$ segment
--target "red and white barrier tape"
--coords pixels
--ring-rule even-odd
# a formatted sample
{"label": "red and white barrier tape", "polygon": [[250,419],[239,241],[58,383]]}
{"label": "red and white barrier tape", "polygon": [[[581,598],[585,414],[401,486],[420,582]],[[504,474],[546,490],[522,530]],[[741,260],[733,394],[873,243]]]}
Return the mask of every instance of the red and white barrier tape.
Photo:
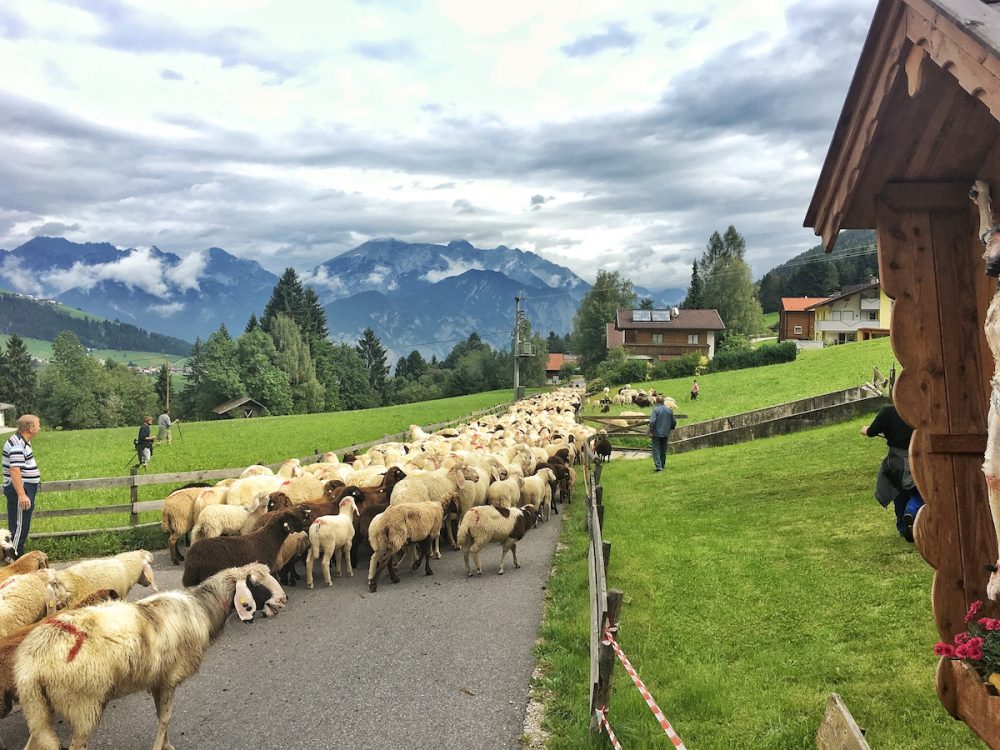
{"label": "red and white barrier tape", "polygon": [[597,708],[596,712],[602,726],[606,731],[612,745],[615,750],[623,750],[622,746],[613,731],[607,719],[607,708]]}
{"label": "red and white barrier tape", "polygon": [[605,627],[603,645],[610,645],[614,650],[623,666],[661,726],[675,747],[681,750],[686,750],[685,746],[651,695],[615,639],[613,633],[617,628]]}

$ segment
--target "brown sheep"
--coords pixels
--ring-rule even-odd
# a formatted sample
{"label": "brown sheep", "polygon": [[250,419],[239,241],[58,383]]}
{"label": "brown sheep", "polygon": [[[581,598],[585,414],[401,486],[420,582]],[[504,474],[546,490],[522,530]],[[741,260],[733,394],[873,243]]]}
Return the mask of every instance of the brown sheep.
{"label": "brown sheep", "polygon": [[14,575],[31,572],[48,567],[48,559],[44,552],[33,550],[26,553],[7,566],[0,569],[0,583]]}

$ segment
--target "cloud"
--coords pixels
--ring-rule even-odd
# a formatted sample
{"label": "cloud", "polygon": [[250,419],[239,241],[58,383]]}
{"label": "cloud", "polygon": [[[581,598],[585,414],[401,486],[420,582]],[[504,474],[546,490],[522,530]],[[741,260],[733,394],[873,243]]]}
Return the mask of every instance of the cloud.
{"label": "cloud", "polygon": [[452,206],[458,209],[457,213],[462,214],[473,214],[477,213],[476,207],[469,201],[465,199],[458,199],[453,202]]}
{"label": "cloud", "polygon": [[208,260],[207,252],[197,251],[187,255],[175,266],[166,268],[164,274],[165,278],[180,290],[198,290],[200,277],[204,271]]}
{"label": "cloud", "polygon": [[608,24],[604,33],[582,36],[572,42],[561,47],[562,52],[570,57],[589,57],[609,49],[615,49],[632,50],[639,39],[636,35],[626,30],[621,22]]}
{"label": "cloud", "polygon": [[56,221],[50,221],[30,228],[30,233],[34,236],[61,236],[68,233],[77,232],[82,228],[79,223],[68,224]]}
{"label": "cloud", "polygon": [[429,271],[421,277],[431,283],[436,283],[446,278],[460,275],[470,270],[484,270],[484,266],[480,263],[476,262],[468,263],[463,262],[444,256],[440,256],[446,261],[447,267],[443,269],[433,270]]}
{"label": "cloud", "polygon": [[340,277],[329,275],[327,269],[324,265],[319,265],[314,269],[306,271],[300,274],[300,278],[303,284],[312,287],[331,292],[334,297],[345,296],[348,292]]}
{"label": "cloud", "polygon": [[169,69],[165,69],[160,72],[160,77],[162,80],[173,81],[178,81],[185,80],[185,77],[181,74],[173,70]]}
{"label": "cloud", "polygon": [[554,196],[550,196],[546,197],[540,194],[536,194],[531,197],[530,202],[531,210],[535,211],[540,210],[543,205],[547,202],[554,200]]}
{"label": "cloud", "polygon": [[42,283],[56,296],[70,289],[78,289],[87,291],[104,281],[118,282],[129,287],[140,289],[158,297],[164,298],[168,296],[170,291],[164,280],[164,263],[155,257],[150,248],[140,248],[127,253],[114,262],[91,265],[85,265],[79,262],[75,263],[68,269],[55,269],[41,274]]}
{"label": "cloud", "polygon": [[357,43],[351,48],[354,52],[363,57],[382,62],[410,62],[420,57],[419,52],[411,40],[402,38],[393,40],[362,42]]}
{"label": "cloud", "polygon": [[150,311],[158,315],[166,317],[182,312],[185,308],[185,304],[182,302],[171,302],[173,303],[158,304],[150,306]]}

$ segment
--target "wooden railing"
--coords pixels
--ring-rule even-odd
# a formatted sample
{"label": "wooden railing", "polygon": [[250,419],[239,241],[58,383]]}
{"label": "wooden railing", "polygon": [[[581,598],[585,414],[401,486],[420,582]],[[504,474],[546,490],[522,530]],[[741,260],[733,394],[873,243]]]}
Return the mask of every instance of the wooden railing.
{"label": "wooden railing", "polygon": [[[127,488],[130,502],[120,504],[50,510],[39,509],[32,513],[32,519],[125,513],[129,514],[128,525],[89,529],[32,533],[32,539],[91,535],[99,533],[127,531],[131,529],[158,526],[160,522],[139,523],[139,513],[161,510],[163,499],[139,501],[139,488],[144,487],[215,480],[238,477],[244,468],[229,468],[182,472],[139,475],[134,467],[130,474],[124,476],[52,481],[42,482],[38,492],[75,492],[99,489]],[[431,432],[484,416],[506,412],[510,402],[505,402],[471,413],[459,418],[422,427],[426,431]],[[409,435],[408,431],[390,435],[371,441],[353,444],[344,448],[335,449],[335,453],[360,452],[380,443],[407,440]],[[323,454],[319,453],[299,459],[305,465],[319,460]],[[269,465],[273,469],[279,468],[280,463]]]}

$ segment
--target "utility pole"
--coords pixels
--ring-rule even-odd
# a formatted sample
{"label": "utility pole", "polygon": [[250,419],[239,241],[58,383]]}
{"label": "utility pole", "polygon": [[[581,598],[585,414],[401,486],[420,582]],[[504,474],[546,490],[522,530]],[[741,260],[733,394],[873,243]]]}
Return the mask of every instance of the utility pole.
{"label": "utility pole", "polygon": [[513,376],[514,400],[516,401],[520,398],[519,377],[519,365],[520,343],[519,339],[521,314],[520,307],[521,296],[515,296],[515,316],[513,338],[513,352],[512,350],[514,369]]}

